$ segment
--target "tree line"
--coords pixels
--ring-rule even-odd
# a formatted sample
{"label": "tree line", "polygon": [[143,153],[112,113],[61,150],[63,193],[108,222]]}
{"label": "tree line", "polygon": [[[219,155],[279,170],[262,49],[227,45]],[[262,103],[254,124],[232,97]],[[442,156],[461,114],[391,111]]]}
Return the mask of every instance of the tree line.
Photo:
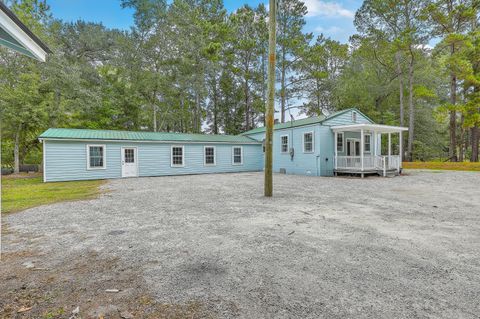
{"label": "tree line", "polygon": [[[256,7],[244,6],[229,14],[221,0],[120,0],[121,6],[134,10],[134,26],[129,30],[109,29],[100,24],[83,21],[65,22],[52,16],[47,3],[42,0],[6,1],[19,18],[47,43],[53,52],[46,63],[39,63],[0,48],[0,112],[2,128],[2,163],[18,168],[19,163],[41,163],[41,146],[36,137],[48,127],[62,127],[226,134],[236,134],[264,124],[267,84],[268,44],[268,9],[262,4]],[[280,122],[290,121],[291,114],[320,115],[355,106],[378,123],[410,127],[404,153],[405,160],[425,160],[478,161],[480,113],[480,32],[478,26],[480,4],[478,0],[365,0],[355,15],[356,34],[346,43],[305,32],[307,8],[301,0],[280,0],[277,21],[276,106]]]}

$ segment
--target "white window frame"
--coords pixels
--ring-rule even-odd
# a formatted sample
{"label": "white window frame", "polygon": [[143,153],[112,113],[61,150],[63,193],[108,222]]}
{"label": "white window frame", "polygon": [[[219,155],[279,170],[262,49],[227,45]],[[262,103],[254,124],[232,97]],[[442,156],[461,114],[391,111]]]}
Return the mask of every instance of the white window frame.
{"label": "white window frame", "polygon": [[[87,157],[86,155],[87,165],[87,170],[102,170],[106,169],[107,165],[106,160],[106,145],[104,144],[87,144],[86,147],[86,151]],[[103,166],[101,167],[91,167],[90,164],[90,147],[102,147],[103,149]]]}
{"label": "white window frame", "polygon": [[[241,146],[233,146],[232,149],[232,165],[243,165],[243,147]],[[241,162],[239,163],[235,163],[234,158],[235,157],[234,150],[236,148],[240,148]]]}
{"label": "white window frame", "polygon": [[[313,153],[315,152],[314,135],[314,131],[310,131],[308,132],[304,132],[303,135],[303,152],[308,154]],[[312,138],[311,144],[312,142],[312,147],[311,151],[306,151],[305,148],[305,135],[307,134],[311,134]]]}
{"label": "white window frame", "polygon": [[[172,145],[171,148],[171,167],[177,168],[184,167],[185,167],[185,149],[184,145]],[[181,165],[173,163],[173,149],[175,148],[182,148],[182,163]]]}
{"label": "white window frame", "polygon": [[[372,134],[370,133],[364,133],[364,153],[371,153],[372,147]],[[368,146],[369,144],[369,150],[367,151],[365,146],[367,145],[365,136],[369,136],[369,141]]]}
{"label": "white window frame", "polygon": [[352,118],[352,122],[354,123],[357,123],[358,117],[358,113],[356,111],[352,111],[352,116],[351,114]]}
{"label": "white window frame", "polygon": [[[281,135],[280,138],[280,152],[283,154],[288,154],[289,152],[289,135]],[[283,151],[283,137],[286,137],[287,139],[287,147],[286,151]]]}
{"label": "white window frame", "polygon": [[[204,148],[204,166],[216,166],[216,148],[215,146],[205,145]],[[206,150],[208,148],[212,148],[213,150],[213,163],[207,163],[206,160],[207,159]]]}
{"label": "white window frame", "polygon": [[[337,148],[337,152],[341,152],[341,153],[345,152],[345,140],[344,133],[342,132],[338,132],[337,135],[337,142],[336,140]],[[338,137],[341,136],[341,140],[342,140],[341,146],[342,146],[340,150],[339,148],[338,141]]]}

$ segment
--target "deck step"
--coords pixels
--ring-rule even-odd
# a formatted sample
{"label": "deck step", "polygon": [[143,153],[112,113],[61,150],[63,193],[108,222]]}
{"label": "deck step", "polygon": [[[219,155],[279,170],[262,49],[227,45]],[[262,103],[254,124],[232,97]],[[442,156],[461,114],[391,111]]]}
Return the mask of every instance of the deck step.
{"label": "deck step", "polygon": [[[394,177],[398,175],[398,173],[396,169],[387,169],[385,173],[386,173],[386,177]],[[383,170],[377,170],[377,174],[381,176],[383,176]]]}

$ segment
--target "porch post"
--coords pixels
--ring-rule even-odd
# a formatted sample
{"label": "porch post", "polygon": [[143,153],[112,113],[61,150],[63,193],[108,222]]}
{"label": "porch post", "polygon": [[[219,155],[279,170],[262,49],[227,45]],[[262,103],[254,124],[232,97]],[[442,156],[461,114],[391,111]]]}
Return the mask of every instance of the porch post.
{"label": "porch post", "polygon": [[389,131],[388,136],[388,165],[390,169],[391,161],[391,134]]}
{"label": "porch post", "polygon": [[403,148],[402,143],[403,145],[402,136],[403,136],[402,131],[399,131],[399,153],[400,155],[399,164],[400,162],[399,167],[402,168],[403,153],[402,152]]}
{"label": "porch post", "polygon": [[361,170],[363,173],[364,169],[364,132],[363,127],[360,132],[361,134],[361,145],[360,149],[361,157]]}
{"label": "porch post", "polygon": [[335,158],[334,159],[335,169],[336,171],[338,166],[337,160],[338,154],[337,150],[337,146],[338,140],[337,141],[338,136],[338,132],[336,130],[334,133],[334,154]]}

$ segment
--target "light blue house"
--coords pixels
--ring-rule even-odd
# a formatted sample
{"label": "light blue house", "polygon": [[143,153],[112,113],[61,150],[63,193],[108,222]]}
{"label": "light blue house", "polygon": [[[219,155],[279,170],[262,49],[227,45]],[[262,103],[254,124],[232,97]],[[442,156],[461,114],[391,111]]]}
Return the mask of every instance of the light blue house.
{"label": "light blue house", "polygon": [[[43,144],[43,169],[45,182],[56,181],[118,178],[127,177],[261,171],[264,164],[263,142],[265,135],[265,128],[257,128],[236,136],[170,133],[70,129],[50,129],[41,134],[39,138]],[[384,175],[400,172],[401,166],[400,156],[392,154],[391,134],[403,132],[405,128],[373,124],[371,120],[356,109],[348,109],[326,117],[314,117],[275,125],[273,151],[273,172],[318,176],[330,176],[341,173],[353,173],[362,175],[372,173]],[[388,155],[381,155],[381,134],[388,134]]]}
{"label": "light blue house", "polygon": [[[355,108],[351,108],[327,116],[313,117],[274,125],[273,150],[273,171],[282,173],[321,176],[331,176],[339,174],[358,174],[362,176],[369,174],[378,174],[384,176],[392,174],[398,174],[401,170],[401,160],[398,152],[401,148],[402,140],[402,132],[408,130],[407,128],[375,124],[371,119]],[[259,127],[241,134],[262,142],[265,138],[265,127]],[[394,133],[398,134],[399,140],[397,155],[392,154],[392,137]],[[386,155],[382,155],[382,135],[387,136]]]}

